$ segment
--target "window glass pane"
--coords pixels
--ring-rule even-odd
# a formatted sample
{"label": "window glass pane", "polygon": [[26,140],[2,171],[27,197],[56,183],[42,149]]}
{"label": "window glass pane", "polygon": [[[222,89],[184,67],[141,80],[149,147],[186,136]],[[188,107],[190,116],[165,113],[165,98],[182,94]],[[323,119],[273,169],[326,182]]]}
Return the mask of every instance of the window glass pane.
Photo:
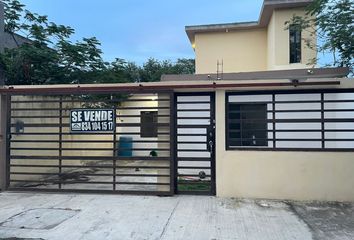
{"label": "window glass pane", "polygon": [[301,61],[301,30],[299,26],[297,25],[290,25],[289,30],[289,37],[290,63],[300,63]]}
{"label": "window glass pane", "polygon": [[229,103],[229,110],[230,112],[228,117],[229,141],[230,146],[267,146],[267,104],[247,104]]}

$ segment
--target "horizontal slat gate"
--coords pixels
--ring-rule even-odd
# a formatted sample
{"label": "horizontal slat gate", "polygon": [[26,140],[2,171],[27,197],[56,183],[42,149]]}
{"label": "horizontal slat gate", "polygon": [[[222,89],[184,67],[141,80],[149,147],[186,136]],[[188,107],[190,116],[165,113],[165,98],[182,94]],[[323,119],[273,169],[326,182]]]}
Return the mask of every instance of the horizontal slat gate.
{"label": "horizontal slat gate", "polygon": [[[173,151],[174,127],[171,123],[171,113],[173,106],[173,93],[152,93],[136,94],[122,93],[113,95],[51,96],[11,96],[8,122],[9,142],[8,165],[8,190],[15,190],[99,192],[133,193],[142,194],[171,195],[174,189],[173,184],[174,176]],[[114,109],[116,125],[111,132],[70,132],[70,109]],[[142,112],[152,113],[155,117],[152,123],[157,129],[156,135],[148,137],[141,136],[142,121]]]}

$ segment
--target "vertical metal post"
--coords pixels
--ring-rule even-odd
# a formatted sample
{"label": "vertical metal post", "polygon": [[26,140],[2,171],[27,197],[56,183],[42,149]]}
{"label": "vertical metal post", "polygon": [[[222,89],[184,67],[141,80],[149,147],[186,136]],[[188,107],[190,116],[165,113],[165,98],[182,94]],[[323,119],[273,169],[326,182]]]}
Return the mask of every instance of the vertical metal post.
{"label": "vertical metal post", "polygon": [[59,140],[58,138],[59,142],[59,174],[58,174],[60,182],[59,183],[59,189],[63,188],[62,187],[61,181],[60,178],[62,174],[62,127],[63,123],[62,118],[63,120],[62,109],[63,108],[62,103],[63,99],[62,96],[60,96],[59,101]]}
{"label": "vertical metal post", "polygon": [[324,149],[325,147],[325,130],[324,113],[324,94],[322,91],[321,96],[321,148]]}
{"label": "vertical metal post", "polygon": [[177,147],[175,143],[176,133],[177,115],[175,110],[176,98],[174,92],[169,93],[170,103],[170,118],[169,122],[170,128],[170,192],[172,196],[176,191],[177,189],[177,158],[175,154],[175,152],[177,152],[175,148]]}
{"label": "vertical metal post", "polygon": [[[275,106],[276,108],[275,99],[275,95],[273,92],[272,97],[272,127],[273,143],[273,147],[275,150],[276,146],[276,115]],[[268,135],[268,132],[267,133]],[[267,137],[268,139],[268,136]]]}
{"label": "vertical metal post", "polygon": [[7,129],[8,127],[8,121],[7,117],[8,113],[8,99],[6,95],[0,95],[0,148],[0,191],[5,190],[7,186],[8,162],[8,140],[9,142]]}
{"label": "vertical metal post", "polygon": [[212,133],[213,136],[212,141],[213,143],[211,157],[211,186],[210,192],[212,195],[216,195],[216,143],[216,125],[215,106],[215,91],[214,93],[210,93],[210,115],[211,119],[210,126]]}
{"label": "vertical metal post", "polygon": [[114,104],[114,114],[115,120],[114,120],[113,137],[113,170],[113,189],[115,192],[116,188],[116,170],[117,152],[117,144],[116,127],[116,115],[117,117],[116,110],[116,104]]}
{"label": "vertical metal post", "polygon": [[11,95],[6,95],[7,117],[6,115],[7,119],[6,135],[6,189],[9,188],[10,184],[10,176],[11,152],[10,148],[11,146],[11,137],[12,139],[11,130]]}

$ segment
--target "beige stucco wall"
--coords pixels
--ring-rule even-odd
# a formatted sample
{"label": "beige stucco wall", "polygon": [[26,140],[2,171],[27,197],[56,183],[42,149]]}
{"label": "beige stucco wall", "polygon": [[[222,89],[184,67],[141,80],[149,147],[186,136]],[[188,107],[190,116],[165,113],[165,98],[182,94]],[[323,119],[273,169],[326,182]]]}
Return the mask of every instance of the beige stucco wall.
{"label": "beige stucco wall", "polygon": [[225,91],[219,89],[216,93],[216,183],[217,196],[223,197],[257,198],[278,199],[307,200],[344,201],[354,201],[354,176],[353,172],[354,168],[354,156],[353,152],[310,152],[288,151],[225,151]]}
{"label": "beige stucco wall", "polygon": [[309,68],[314,66],[311,64],[313,58],[316,58],[316,51],[310,48],[306,45],[305,40],[309,40],[314,43],[316,42],[316,37],[311,35],[311,30],[303,30],[301,36],[303,40],[301,45],[302,49],[301,63],[289,64],[289,30],[286,29],[285,22],[290,20],[294,15],[304,17],[305,15],[305,11],[302,7],[297,9],[274,10],[271,19],[267,28],[267,69],[270,70],[293,69],[304,68]]}
{"label": "beige stucco wall", "polygon": [[265,29],[258,29],[256,30],[247,30],[235,32],[213,33],[208,33],[196,34],[195,39],[196,69],[196,74],[211,73],[216,73],[217,69],[217,61],[223,61],[223,73],[232,72],[241,72],[266,70],[267,66],[266,60],[267,48],[267,33]]}
{"label": "beige stucco wall", "polygon": [[311,39],[314,44],[316,41],[316,37],[310,35],[310,31],[302,30],[302,54],[301,63],[289,64],[289,30],[286,30],[285,22],[289,20],[295,15],[300,16],[304,16],[306,11],[303,8],[283,9],[274,10],[268,26],[264,28],[257,28],[246,30],[237,30],[226,32],[195,33],[195,44],[196,74],[217,73],[217,61],[223,61],[223,69],[220,68],[224,73],[275,70],[307,68],[313,67],[313,65],[309,65],[316,56],[316,51],[307,47],[305,40]]}
{"label": "beige stucco wall", "polygon": [[275,53],[276,49],[275,42],[275,21],[274,12],[273,10],[273,14],[268,25],[267,30],[267,69],[273,69],[273,67],[275,64]]}

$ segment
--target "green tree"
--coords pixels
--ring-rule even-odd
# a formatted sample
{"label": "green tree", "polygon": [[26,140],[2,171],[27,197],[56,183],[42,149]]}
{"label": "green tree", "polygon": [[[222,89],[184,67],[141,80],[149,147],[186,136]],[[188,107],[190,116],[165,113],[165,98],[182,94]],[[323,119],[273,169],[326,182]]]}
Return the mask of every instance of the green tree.
{"label": "green tree", "polygon": [[5,71],[7,85],[29,84],[27,85],[42,84],[83,83],[108,83],[149,82],[160,81],[162,74],[190,74],[195,72],[194,59],[179,59],[175,62],[167,60],[162,61],[152,58],[149,59],[141,66],[117,57],[114,61],[109,63],[102,61],[102,52],[100,48],[100,42],[95,38],[84,38],[80,41],[74,42],[70,40],[75,32],[70,26],[58,25],[49,21],[47,16],[36,14],[25,9],[25,5],[21,4],[19,0],[3,0],[5,4],[5,31],[11,35],[16,43],[16,34],[24,35],[27,40],[24,44],[18,44],[17,48],[9,49],[5,49],[4,53],[0,55],[0,65]]}
{"label": "green tree", "polygon": [[73,42],[70,39],[75,30],[68,26],[60,25],[48,21],[48,16],[33,13],[25,9],[25,5],[21,4],[18,0],[3,0],[5,7],[5,31],[13,36],[14,41],[16,41],[15,33],[19,33],[28,40],[22,44],[18,44],[17,48],[7,49],[1,55],[1,64],[5,71],[7,79],[6,84],[12,85],[19,84],[41,84],[64,83],[76,83],[88,72],[104,70],[105,66],[101,57],[102,52],[100,48],[100,42],[95,38],[83,38],[81,41]]}
{"label": "green tree", "polygon": [[194,59],[178,59],[174,64],[172,61],[168,60],[159,61],[159,60],[150,57],[140,70],[140,81],[145,82],[153,82],[160,81],[162,75],[165,74],[193,74],[195,71],[195,64]]}
{"label": "green tree", "polygon": [[174,70],[173,71],[174,74],[194,74],[195,72],[195,60],[193,59],[188,59],[184,58],[182,59],[178,59],[176,63],[173,67]]}
{"label": "green tree", "polygon": [[[354,5],[352,0],[314,0],[307,8],[305,17],[295,16],[289,21],[285,23],[288,29],[290,24],[296,24],[304,31],[310,31],[312,36],[316,35],[318,39],[317,43],[313,43],[306,41],[307,46],[318,51],[320,53],[331,53],[333,59],[326,65],[337,66],[347,66],[353,71],[354,39],[354,26],[353,22],[354,12]],[[319,59],[314,59],[315,64]]]}

